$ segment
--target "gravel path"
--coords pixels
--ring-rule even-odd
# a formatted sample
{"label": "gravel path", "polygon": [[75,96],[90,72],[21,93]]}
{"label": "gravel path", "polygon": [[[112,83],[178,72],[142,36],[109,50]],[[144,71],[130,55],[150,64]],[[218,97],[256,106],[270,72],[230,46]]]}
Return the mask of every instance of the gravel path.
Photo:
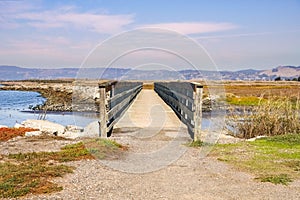
{"label": "gravel path", "polygon": [[236,171],[226,164],[217,161],[213,158],[209,157],[199,159],[199,150],[195,149],[189,149],[179,160],[160,170],[143,174],[124,173],[105,166],[99,161],[95,160],[74,162],[70,164],[76,167],[75,173],[55,180],[55,182],[63,186],[64,190],[56,194],[35,196],[29,196],[25,199],[122,199],[300,199],[300,181],[294,182],[290,186],[275,185],[268,183],[261,183],[253,180],[254,177],[248,174]]}
{"label": "gravel path", "polygon": [[[300,199],[300,180],[296,181],[287,186],[257,182],[252,175],[236,171],[236,169],[209,156],[200,159],[201,149],[188,148],[182,145],[179,148],[186,150],[181,157],[172,163],[158,170],[154,170],[144,173],[130,173],[112,169],[105,162],[98,160],[85,160],[67,163],[67,164],[77,167],[73,174],[68,174],[62,178],[55,179],[52,181],[62,186],[65,189],[60,192],[46,195],[30,195],[21,199],[109,199],[204,199]],[[173,139],[168,131],[162,131],[154,137],[150,139],[132,137],[132,134],[116,133],[114,139],[125,144],[129,145],[128,155],[117,161],[121,163],[128,161],[128,156],[143,151],[143,146],[151,146],[155,143],[159,143],[158,148],[169,143]],[[28,152],[30,149],[49,150],[52,148],[58,149],[62,146],[68,143],[79,142],[77,141],[52,140],[48,139],[38,141],[32,138],[21,138],[5,143],[0,143],[1,151],[9,146],[12,146],[7,150],[21,151],[21,147],[26,147]],[[183,136],[178,139],[182,143],[186,142]],[[140,163],[140,165],[147,165],[147,163]],[[44,144],[49,142],[49,146]],[[13,146],[7,144],[14,144]]]}

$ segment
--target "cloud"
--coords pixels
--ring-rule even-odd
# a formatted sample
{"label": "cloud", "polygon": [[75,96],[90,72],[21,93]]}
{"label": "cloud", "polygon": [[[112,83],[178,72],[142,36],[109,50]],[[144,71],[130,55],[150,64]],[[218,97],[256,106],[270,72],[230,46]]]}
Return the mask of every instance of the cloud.
{"label": "cloud", "polygon": [[103,14],[83,13],[69,12],[65,13],[61,13],[57,11],[47,11],[40,13],[25,13],[16,15],[15,18],[25,20],[27,20],[27,25],[32,26],[36,28],[57,28],[72,27],[76,29],[86,29],[97,32],[110,34],[118,32],[123,30],[124,26],[131,24],[133,21],[133,15],[109,15]]}
{"label": "cloud", "polygon": [[229,30],[237,28],[237,26],[233,24],[229,23],[213,23],[203,22],[205,23],[199,22],[181,22],[177,23],[165,23],[149,24],[141,26],[143,27],[150,27],[166,29],[173,30],[179,32],[183,34],[197,34],[204,33],[217,32]]}
{"label": "cloud", "polygon": [[0,0],[1,15],[8,14],[13,14],[30,10],[37,8],[36,4],[35,6],[25,1],[16,1],[2,0],[1,2]]}
{"label": "cloud", "polygon": [[[92,13],[87,11],[85,12],[76,12],[75,7],[69,6],[62,7],[54,10],[48,10],[44,11],[33,9],[29,6],[25,9],[23,9],[19,6],[14,7],[11,5],[6,5],[9,12],[2,13],[1,22],[7,22],[6,24],[7,26],[9,21],[9,27],[6,28],[25,26],[33,27],[39,29],[64,28],[84,30],[92,31],[107,34],[113,34],[124,30],[126,26],[134,22],[134,15],[130,14],[125,15],[121,14],[116,15],[110,14]],[[2,28],[6,27],[2,24]]]}

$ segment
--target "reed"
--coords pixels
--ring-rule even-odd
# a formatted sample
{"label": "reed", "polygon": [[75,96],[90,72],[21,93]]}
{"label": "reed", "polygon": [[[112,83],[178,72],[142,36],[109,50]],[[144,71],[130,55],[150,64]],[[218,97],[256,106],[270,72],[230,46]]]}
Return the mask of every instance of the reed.
{"label": "reed", "polygon": [[293,100],[292,102],[290,98],[276,98],[272,98],[265,101],[260,101],[258,105],[250,109],[252,110],[245,110],[237,115],[235,112],[230,113],[227,124],[232,127],[232,130],[235,130],[235,135],[242,138],[251,138],[262,135],[267,136],[281,135],[288,134],[300,134],[300,118],[299,113],[300,103],[299,98]]}

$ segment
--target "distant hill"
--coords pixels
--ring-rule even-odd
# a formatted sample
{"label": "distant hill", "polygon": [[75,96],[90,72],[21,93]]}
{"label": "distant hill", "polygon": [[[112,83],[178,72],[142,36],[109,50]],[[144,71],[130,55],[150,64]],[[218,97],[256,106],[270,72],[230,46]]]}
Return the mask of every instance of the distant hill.
{"label": "distant hill", "polygon": [[265,75],[269,77],[273,77],[290,78],[296,78],[300,76],[300,66],[297,67],[293,66],[279,66],[279,67],[268,70],[267,70],[260,72],[261,75]]}
{"label": "distant hill", "polygon": [[78,69],[74,68],[70,68],[52,69],[44,69],[28,68],[24,68],[13,66],[0,66],[0,80],[15,80],[36,79],[47,79],[68,78],[73,78],[76,76]]}
{"label": "distant hill", "polygon": [[279,76],[283,78],[296,78],[300,76],[300,66],[296,67],[292,66],[280,66],[276,68],[268,70],[255,70],[251,69],[236,71],[222,71],[218,72],[214,71],[196,70],[183,70],[179,71],[159,70],[134,70],[122,68],[67,68],[51,69],[25,68],[14,66],[8,66],[0,65],[0,80],[15,80],[38,79],[55,79],[78,78],[82,79],[86,78],[91,79],[108,79],[131,80],[184,80],[201,79],[218,80],[221,78],[224,80],[272,80]]}

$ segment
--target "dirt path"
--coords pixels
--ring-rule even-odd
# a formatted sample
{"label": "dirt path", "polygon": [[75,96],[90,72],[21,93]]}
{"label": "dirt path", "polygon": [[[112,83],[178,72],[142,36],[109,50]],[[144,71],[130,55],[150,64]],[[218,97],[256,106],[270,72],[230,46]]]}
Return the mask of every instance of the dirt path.
{"label": "dirt path", "polygon": [[26,199],[122,199],[217,199],[300,199],[300,181],[294,182],[290,186],[275,185],[268,183],[262,183],[254,181],[252,176],[235,170],[223,163],[219,162],[212,158],[208,157],[203,159],[199,159],[199,150],[189,149],[179,160],[160,170],[148,173],[138,174],[126,173],[111,169],[99,161],[95,160],[89,161],[82,161],[71,163],[77,168],[74,174],[70,174],[62,178],[56,179],[55,182],[63,186],[64,190],[56,194],[27,197]]}

